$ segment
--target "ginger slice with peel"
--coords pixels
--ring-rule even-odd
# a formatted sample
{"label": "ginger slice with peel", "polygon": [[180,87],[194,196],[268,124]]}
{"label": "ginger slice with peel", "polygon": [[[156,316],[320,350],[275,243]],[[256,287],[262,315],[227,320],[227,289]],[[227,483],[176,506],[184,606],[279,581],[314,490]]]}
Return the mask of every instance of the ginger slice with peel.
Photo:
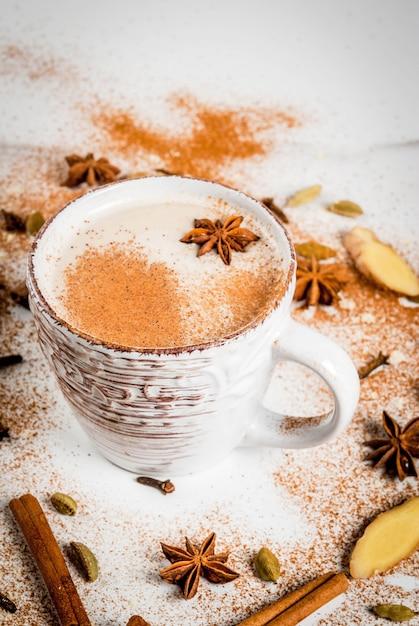
{"label": "ginger slice with peel", "polygon": [[377,516],[367,527],[363,535],[357,542],[351,556],[350,563],[350,573],[353,578],[369,578],[375,574],[385,572],[413,553],[419,546],[419,497],[414,497],[401,504]]}
{"label": "ginger slice with peel", "polygon": [[389,289],[402,295],[414,297],[419,295],[419,280],[411,268],[390,245],[381,242],[371,230],[360,227],[356,227],[344,235],[343,240],[344,245],[351,256],[358,270],[381,287]]}

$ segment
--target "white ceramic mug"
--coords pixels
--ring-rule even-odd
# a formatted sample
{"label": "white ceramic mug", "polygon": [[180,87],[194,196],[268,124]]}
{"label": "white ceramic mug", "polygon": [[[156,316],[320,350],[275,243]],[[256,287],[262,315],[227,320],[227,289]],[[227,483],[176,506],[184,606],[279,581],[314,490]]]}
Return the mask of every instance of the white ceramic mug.
{"label": "white ceramic mug", "polygon": [[[322,444],[337,436],[350,422],[358,400],[359,378],[352,362],[344,350],[325,336],[292,320],[290,312],[295,283],[295,253],[287,232],[263,204],[240,192],[212,182],[174,176],[128,180],[98,188],[71,202],[47,223],[39,233],[29,259],[28,282],[30,303],[42,346],[65,396],[73,408],[78,419],[103,455],[116,464],[131,471],[165,476],[193,472],[215,464],[241,443],[289,448],[303,448]],[[286,284],[283,296],[267,317],[230,336],[208,344],[172,349],[146,349],[141,351],[107,345],[91,337],[81,336],[52,310],[41,291],[37,277],[53,271],[47,257],[63,249],[69,228],[106,204],[148,198],[163,201],[182,192],[220,198],[265,222],[276,234],[286,269]],[[281,417],[263,407],[262,400],[276,362],[283,359],[299,362],[316,371],[329,385],[334,395],[335,407],[331,418],[317,427],[281,435]]]}

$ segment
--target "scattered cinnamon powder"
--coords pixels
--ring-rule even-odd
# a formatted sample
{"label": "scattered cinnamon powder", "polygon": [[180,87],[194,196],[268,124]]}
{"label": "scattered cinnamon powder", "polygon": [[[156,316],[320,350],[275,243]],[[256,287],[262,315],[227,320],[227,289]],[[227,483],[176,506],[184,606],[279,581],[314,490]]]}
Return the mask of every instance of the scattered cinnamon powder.
{"label": "scattered cinnamon powder", "polygon": [[[381,417],[384,407],[404,425],[417,414],[417,399],[416,390],[418,373],[415,318],[418,311],[401,305],[396,295],[378,289],[357,273],[352,281],[342,292],[341,300],[336,306],[313,309],[300,308],[293,313],[301,323],[307,323],[331,337],[347,349],[358,367],[371,354],[376,354],[380,349],[391,355],[389,365],[361,381],[360,403],[350,426],[337,440],[325,446],[299,451],[286,450],[273,478],[288,499],[294,500],[304,515],[308,527],[316,531],[300,545],[289,547],[280,545],[278,549],[292,584],[298,579],[303,580],[316,573],[330,569],[347,567],[351,550],[368,522],[381,512],[416,494],[417,486],[414,479],[407,479],[402,483],[383,474],[382,470],[372,467],[365,459],[367,451],[361,442],[382,435]],[[374,624],[376,619],[369,611],[369,607],[380,602],[392,602],[404,597],[409,606],[415,596],[385,583],[385,576],[376,576],[368,581],[352,581],[347,597],[341,606],[319,623],[325,626],[348,626]],[[309,386],[299,384],[299,397],[314,414],[318,410],[319,399]],[[413,574],[417,569],[417,554],[399,565],[390,573]]]}
{"label": "scattered cinnamon powder", "polygon": [[64,78],[67,80],[76,76],[75,68],[63,59],[59,59],[39,50],[13,44],[4,46],[0,51],[0,75],[25,76],[31,81],[38,81],[44,78],[57,78],[62,83]]}
{"label": "scattered cinnamon powder", "polygon": [[[104,577],[101,595],[90,600],[98,619],[108,623],[133,613],[132,600],[140,583],[145,589],[138,611],[153,618],[153,623],[207,623],[210,610],[215,622],[234,624],[261,606],[325,570],[347,565],[349,551],[371,517],[417,492],[417,484],[411,478],[404,485],[383,476],[364,462],[362,440],[380,432],[381,410],[386,406],[403,423],[417,412],[417,375],[415,311],[400,305],[396,296],[376,289],[361,278],[344,291],[340,305],[319,310],[301,309],[294,313],[299,320],[331,336],[348,349],[358,366],[379,349],[397,356],[396,363],[362,381],[360,406],[350,428],[336,441],[319,448],[261,456],[260,481],[242,479],[250,457],[236,456],[232,478],[235,491],[234,505],[219,495],[209,504],[207,494],[213,491],[213,476],[202,475],[201,495],[185,512],[184,502],[164,520],[167,526],[162,531],[162,520],[150,509],[127,510],[126,497],[107,502],[108,483],[92,482],[87,474],[76,473],[71,458],[81,462],[78,447],[71,442],[71,451],[62,447],[63,403],[48,412],[41,399],[47,404],[59,398],[39,354],[30,318],[2,326],[2,337],[11,337],[4,349],[23,352],[25,363],[7,373],[7,391],[1,403],[1,418],[11,429],[11,438],[2,448],[5,499],[28,489],[43,494],[56,489],[73,493],[85,506],[84,514],[77,520],[86,544],[113,551],[115,535],[121,540],[110,566],[117,569],[121,584],[115,586],[112,576]],[[172,543],[182,534],[195,534],[197,539],[212,528],[222,529],[222,538],[233,551],[233,566],[243,574],[231,591],[203,587],[198,604],[177,603],[175,613],[165,600],[156,603],[153,593],[160,588],[155,576],[158,541],[172,533]],[[0,511],[4,537],[4,556],[0,568],[9,595],[19,602],[20,623],[54,624],[48,599],[31,562],[22,551],[21,539],[5,513]],[[325,626],[375,625],[377,621],[368,608],[378,602],[401,601],[418,610],[416,593],[389,583],[383,575],[364,581],[353,581],[344,603],[318,622]],[[3,206],[23,213],[35,203],[46,203],[45,213],[54,213],[65,200],[58,195],[70,192],[57,186],[65,173],[44,176],[41,159],[22,159],[13,176],[3,180]],[[317,210],[299,215],[289,227],[298,242],[309,236],[341,249],[335,226],[325,211]],[[272,588],[253,576],[249,555],[267,540],[283,563],[283,576]],[[133,160],[137,151],[156,158],[169,169],[164,152],[146,148],[127,137],[126,144],[106,131],[106,141]],[[17,266],[24,268],[24,259],[5,237],[2,263],[10,274]],[[285,534],[290,504],[294,504],[304,519],[305,533],[297,528],[298,540]],[[226,157],[223,166],[211,160],[205,164],[216,178],[227,180],[229,164],[264,153],[258,152],[241,157]],[[268,529],[254,522],[254,509],[263,510],[270,502],[269,517],[279,511]],[[398,566],[394,573],[414,575],[418,569],[418,553]],[[68,520],[53,519],[62,541],[68,541]],[[62,149],[44,157],[56,166],[64,161]],[[309,393],[306,398],[308,410],[316,411],[318,398]],[[300,397],[307,393],[304,384],[293,381]],[[64,455],[55,469],[55,447]],[[139,511],[143,541],[137,542]],[[276,492],[267,477],[271,468]],[[368,174],[377,181],[377,174],[371,166]],[[129,121],[136,128],[135,118],[128,112]],[[133,581],[132,571],[144,577]],[[241,502],[246,506],[245,514],[238,507]],[[400,206],[406,200],[401,189]],[[183,139],[170,133],[179,144]],[[110,123],[113,116],[107,108]]]}
{"label": "scattered cinnamon powder", "polygon": [[53,215],[70,201],[82,195],[87,191],[84,187],[71,189],[61,185],[67,173],[68,167],[65,161],[66,149],[61,147],[40,147],[25,145],[12,145],[3,147],[0,162],[0,193],[2,206],[22,217],[33,211],[41,211],[46,218]]}
{"label": "scattered cinnamon powder", "polygon": [[173,96],[170,100],[174,112],[186,118],[186,130],[176,133],[148,122],[136,119],[130,111],[119,109],[113,110],[106,106],[92,117],[94,124],[107,135],[106,147],[118,151],[126,157],[151,156],[160,160],[160,166],[172,172],[202,178],[224,180],[225,174],[222,170],[231,166],[234,162],[266,155],[272,144],[263,133],[278,125],[291,129],[300,125],[299,120],[290,113],[274,109],[245,107],[233,109],[207,105],[189,96]]}

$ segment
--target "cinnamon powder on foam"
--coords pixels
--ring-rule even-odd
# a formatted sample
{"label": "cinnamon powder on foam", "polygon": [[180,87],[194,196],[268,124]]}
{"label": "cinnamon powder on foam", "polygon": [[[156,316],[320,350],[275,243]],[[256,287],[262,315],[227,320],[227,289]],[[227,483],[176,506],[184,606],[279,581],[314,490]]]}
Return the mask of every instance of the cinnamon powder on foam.
{"label": "cinnamon powder on foam", "polygon": [[90,249],[83,253],[65,271],[65,288],[61,298],[67,321],[78,330],[105,342],[136,348],[175,347],[204,343],[230,334],[245,326],[269,310],[279,293],[281,276],[276,268],[259,268],[257,272],[235,269],[230,266],[223,272],[211,274],[205,282],[205,288],[198,290],[193,285],[183,285],[177,273],[163,262],[149,263],[145,255],[137,248],[116,243],[103,249]]}

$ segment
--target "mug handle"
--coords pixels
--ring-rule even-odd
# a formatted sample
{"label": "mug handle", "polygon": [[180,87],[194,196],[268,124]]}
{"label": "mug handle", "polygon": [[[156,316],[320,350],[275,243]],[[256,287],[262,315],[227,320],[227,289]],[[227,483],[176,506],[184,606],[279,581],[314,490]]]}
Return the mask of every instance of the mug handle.
{"label": "mug handle", "polygon": [[322,444],[339,435],[349,424],[355,411],[359,397],[360,383],[358,374],[352,361],[347,353],[336,343],[317,331],[299,323],[290,318],[286,326],[282,329],[280,338],[273,343],[273,361],[287,360],[296,362],[308,367],[318,374],[329,386],[334,395],[335,405],[332,417],[325,423],[296,434],[281,435],[278,431],[282,416],[265,408],[257,421],[250,428],[246,435],[246,444],[285,448],[308,448]]}

